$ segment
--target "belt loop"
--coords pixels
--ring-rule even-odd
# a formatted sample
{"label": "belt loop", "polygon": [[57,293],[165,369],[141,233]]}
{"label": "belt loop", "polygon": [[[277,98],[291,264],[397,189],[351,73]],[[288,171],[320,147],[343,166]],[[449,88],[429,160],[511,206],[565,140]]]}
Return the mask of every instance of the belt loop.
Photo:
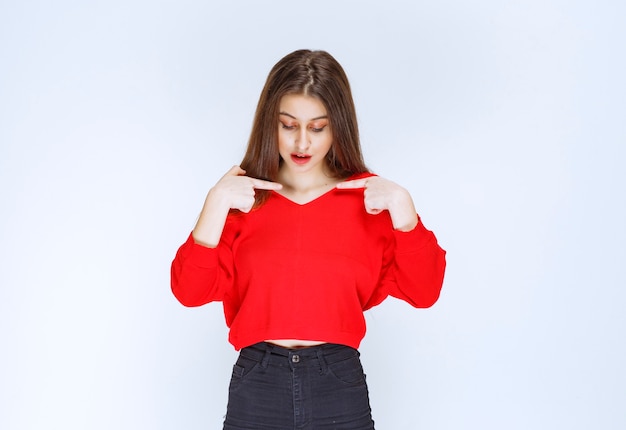
{"label": "belt loop", "polygon": [[320,369],[320,374],[322,375],[326,374],[327,368],[327,364],[323,354],[322,347],[318,347],[316,351],[318,359],[318,361]]}
{"label": "belt loop", "polygon": [[267,368],[268,364],[272,351],[272,347],[270,344],[266,343],[266,345],[265,343],[266,349],[265,353],[261,362],[261,367],[263,368]]}

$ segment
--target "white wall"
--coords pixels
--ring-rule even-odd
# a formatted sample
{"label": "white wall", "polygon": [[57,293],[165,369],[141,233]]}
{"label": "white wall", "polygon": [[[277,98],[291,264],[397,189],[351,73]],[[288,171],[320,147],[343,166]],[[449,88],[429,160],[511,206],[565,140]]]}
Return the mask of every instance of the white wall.
{"label": "white wall", "polygon": [[626,425],[625,319],[625,175],[626,114],[625,3],[617,1],[424,1],[210,2],[197,0],[9,1],[0,4],[0,429],[220,429],[234,352],[228,344],[220,304],[189,310],[178,304],[169,291],[169,266],[176,250],[191,229],[208,187],[242,156],[257,98],[269,68],[284,54],[301,47],[327,49],[343,64],[353,84],[366,157],[373,170],[408,187],[427,226],[435,231],[449,258],[443,296],[434,308],[420,311],[391,299],[366,315],[370,330],[362,348],[378,429],[623,429]]}

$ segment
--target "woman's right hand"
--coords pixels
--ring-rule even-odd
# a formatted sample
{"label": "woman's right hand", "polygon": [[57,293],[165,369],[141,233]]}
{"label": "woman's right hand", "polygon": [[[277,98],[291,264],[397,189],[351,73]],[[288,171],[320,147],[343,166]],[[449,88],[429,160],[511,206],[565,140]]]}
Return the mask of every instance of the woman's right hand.
{"label": "woman's right hand", "polygon": [[255,200],[255,189],[270,190],[278,190],[282,188],[282,184],[244,176],[246,172],[238,166],[233,166],[216,184],[209,192],[207,199],[212,198],[219,203],[222,208],[235,209],[248,213],[253,207]]}
{"label": "woman's right hand", "polygon": [[212,248],[217,246],[223,230],[228,212],[232,209],[236,209],[246,213],[252,209],[255,201],[255,189],[272,190],[281,190],[281,184],[245,176],[245,171],[238,166],[233,166],[215,185],[208,193],[201,213],[192,234],[196,243]]}

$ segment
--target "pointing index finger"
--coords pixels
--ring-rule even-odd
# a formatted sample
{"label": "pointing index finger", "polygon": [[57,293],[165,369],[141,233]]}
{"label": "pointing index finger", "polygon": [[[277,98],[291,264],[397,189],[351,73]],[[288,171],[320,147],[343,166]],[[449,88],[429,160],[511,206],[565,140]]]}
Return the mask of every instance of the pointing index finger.
{"label": "pointing index finger", "polygon": [[256,189],[269,190],[278,190],[282,189],[282,184],[274,182],[267,181],[259,179],[252,178],[251,177],[253,186]]}
{"label": "pointing index finger", "polygon": [[342,189],[354,189],[365,188],[368,178],[363,178],[361,179],[357,179],[338,183],[335,188]]}

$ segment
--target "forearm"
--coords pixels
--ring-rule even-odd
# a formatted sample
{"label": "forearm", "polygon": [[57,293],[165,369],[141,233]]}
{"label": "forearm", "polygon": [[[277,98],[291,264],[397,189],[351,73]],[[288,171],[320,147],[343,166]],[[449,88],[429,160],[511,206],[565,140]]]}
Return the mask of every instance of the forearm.
{"label": "forearm", "polygon": [[402,188],[395,190],[394,196],[391,200],[389,211],[391,218],[394,230],[404,232],[408,232],[414,229],[417,225],[419,221],[414,204],[409,192]]}
{"label": "forearm", "polygon": [[230,208],[223,198],[212,189],[209,191],[202,210],[192,233],[193,238],[196,243],[209,248],[215,248],[219,243]]}
{"label": "forearm", "polygon": [[171,266],[171,285],[172,291],[178,300],[185,306],[199,306],[214,300],[221,300],[220,277],[217,249],[212,249],[200,245],[190,236],[186,242],[181,245]]}
{"label": "forearm", "polygon": [[437,301],[442,286],[446,264],[446,252],[440,247],[434,234],[423,226],[421,222],[415,229],[407,233],[395,232],[396,241],[395,260],[395,287],[391,291],[391,295],[404,300],[416,307],[429,307]]}

